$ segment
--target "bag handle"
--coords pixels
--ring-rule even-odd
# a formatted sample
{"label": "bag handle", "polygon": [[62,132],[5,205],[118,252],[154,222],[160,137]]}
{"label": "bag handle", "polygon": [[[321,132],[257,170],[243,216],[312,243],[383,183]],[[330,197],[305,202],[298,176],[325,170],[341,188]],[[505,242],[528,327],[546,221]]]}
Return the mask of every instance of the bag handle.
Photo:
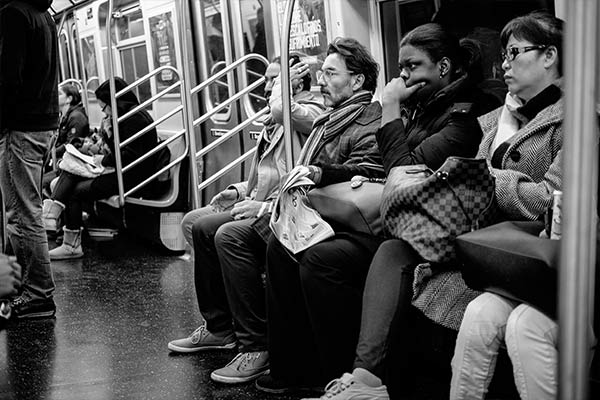
{"label": "bag handle", "polygon": [[495,198],[495,191],[493,192],[487,205],[477,217],[474,221],[471,219],[466,211],[463,203],[461,199],[456,192],[448,180],[449,174],[447,171],[439,171],[435,172],[430,169],[429,171],[446,184],[456,199],[458,203],[460,208],[468,222],[471,227],[471,231],[479,230],[479,222],[481,218],[493,205]]}

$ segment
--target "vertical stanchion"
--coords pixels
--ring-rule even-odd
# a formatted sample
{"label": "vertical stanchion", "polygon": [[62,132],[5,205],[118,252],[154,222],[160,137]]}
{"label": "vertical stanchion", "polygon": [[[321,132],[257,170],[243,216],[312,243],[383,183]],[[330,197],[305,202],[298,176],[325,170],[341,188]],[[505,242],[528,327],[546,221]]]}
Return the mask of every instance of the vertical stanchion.
{"label": "vertical stanchion", "polygon": [[284,139],[286,162],[286,167],[288,171],[293,168],[294,158],[292,143],[291,96],[289,64],[289,43],[291,23],[295,0],[288,0],[285,13],[285,22],[282,28],[281,51],[280,60],[281,58],[281,77],[283,117]]}
{"label": "vertical stanchion", "polygon": [[595,84],[598,73],[597,55],[598,23],[598,4],[596,0],[569,0],[567,6],[567,16],[563,63],[565,70],[564,168],[563,229],[559,277],[559,398],[563,400],[582,400],[587,398],[591,343],[590,328],[593,313],[595,253],[596,249],[596,201],[598,170],[597,131],[595,111]]}
{"label": "vertical stanchion", "polygon": [[110,103],[113,136],[115,165],[118,187],[119,206],[123,207],[125,202],[124,195],[124,186],[122,172],[122,164],[120,148],[120,142],[118,124],[118,117],[116,93],[116,89],[114,81],[114,66],[112,48],[112,34],[113,0],[108,0],[108,9],[106,23],[106,34],[108,70],[108,75],[111,105]]}
{"label": "vertical stanchion", "polygon": [[180,41],[183,52],[183,75],[181,79],[182,84],[180,89],[183,91],[184,111],[186,115],[185,119],[187,134],[187,138],[189,145],[189,167],[190,173],[192,202],[194,209],[199,208],[200,206],[198,187],[199,183],[196,159],[196,148],[195,131],[193,123],[194,120],[192,108],[191,93],[191,76],[189,63],[192,61],[189,55],[189,43],[188,39],[191,34],[188,24],[188,14],[187,2],[180,0],[176,2],[179,9],[178,14],[181,18],[180,31]]}

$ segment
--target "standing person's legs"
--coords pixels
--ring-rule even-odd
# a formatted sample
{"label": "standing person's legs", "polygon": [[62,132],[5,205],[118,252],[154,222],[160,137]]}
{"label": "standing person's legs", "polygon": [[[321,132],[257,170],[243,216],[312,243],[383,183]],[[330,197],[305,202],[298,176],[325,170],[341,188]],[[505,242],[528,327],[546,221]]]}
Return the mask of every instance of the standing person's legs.
{"label": "standing person's legs", "polygon": [[516,306],[515,302],[494,294],[485,292],[469,303],[465,312],[458,335],[452,360],[452,377],[450,393],[450,399],[484,399],[494,373],[499,348],[505,337],[506,331],[506,326],[509,316]]}
{"label": "standing person's legs", "polygon": [[225,383],[237,383],[250,381],[263,374],[269,367],[269,359],[267,351],[267,345],[265,293],[262,277],[264,271],[266,244],[260,235],[253,229],[252,225],[256,219],[252,218],[233,221],[222,225],[218,230],[215,237],[215,244],[222,270],[226,294],[233,319],[235,332],[239,345],[239,354],[226,366],[211,373],[211,379]]}
{"label": "standing person's legs", "polygon": [[351,368],[358,339],[361,321],[361,309],[364,285],[372,258],[381,242],[380,238],[360,234],[348,235],[340,234],[331,239],[319,243],[306,250],[300,258],[300,274],[301,284],[312,330],[318,349],[320,363],[327,381],[335,378]]}
{"label": "standing person's legs", "polygon": [[521,304],[509,315],[506,327],[506,344],[509,356],[512,362],[515,382],[517,389],[522,400],[550,400],[556,398],[557,384],[557,373],[558,353],[557,349],[558,337],[558,325],[550,318],[530,306]]}
{"label": "standing person's legs", "polygon": [[[6,207],[7,232],[18,261],[23,269],[23,292],[20,304],[15,304],[16,317],[41,317],[54,315],[55,310],[52,296],[55,286],[50,267],[47,239],[42,219],[42,210],[41,181],[43,160],[48,148],[52,132],[24,132],[5,129],[0,135],[0,186]],[[44,303],[36,312],[32,300]]]}

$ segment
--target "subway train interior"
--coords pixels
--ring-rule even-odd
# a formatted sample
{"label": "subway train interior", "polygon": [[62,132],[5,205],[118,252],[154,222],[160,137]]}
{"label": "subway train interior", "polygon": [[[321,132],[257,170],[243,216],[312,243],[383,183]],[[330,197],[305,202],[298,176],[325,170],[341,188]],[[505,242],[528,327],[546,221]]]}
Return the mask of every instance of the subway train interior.
{"label": "subway train interior", "polygon": [[[503,79],[500,32],[508,20],[542,8],[565,20],[568,28],[565,40],[566,100],[571,102],[571,127],[576,127],[588,100],[598,103],[597,79],[569,92],[569,82],[575,82],[588,60],[598,71],[599,40],[582,40],[583,32],[595,32],[600,9],[595,0],[108,0],[54,0],[49,11],[55,21],[58,39],[60,85],[73,85],[79,90],[92,132],[101,130],[103,110],[94,92],[103,81],[122,76],[153,120],[160,141],[141,161],[168,148],[170,157],[159,171],[149,172],[135,188],[123,184],[129,167],[116,160],[119,193],[85,206],[84,257],[51,262],[55,286],[56,318],[10,322],[0,333],[0,399],[301,399],[303,393],[269,394],[258,391],[252,383],[229,385],[211,381],[210,372],[226,364],[236,354],[234,350],[178,354],[168,351],[168,341],[190,334],[202,321],[195,296],[193,255],[180,228],[185,213],[208,204],[212,197],[230,185],[247,179],[268,106],[264,95],[266,66],[285,51],[299,53],[313,75],[311,92],[320,99],[317,74],[327,55],[327,44],[337,37],[353,37],[367,47],[381,67],[373,100],[379,100],[387,82],[400,75],[398,61],[400,40],[411,29],[431,21],[447,26],[456,36],[476,39],[481,45],[484,78],[480,88],[503,103],[507,90]],[[591,339],[583,333],[594,314],[594,249],[583,245],[590,231],[569,225],[560,253],[587,262],[585,274],[559,275],[573,284],[560,286],[560,326],[570,326],[560,340],[559,385],[562,400],[600,398],[600,357],[582,359],[575,350],[590,345]],[[443,353],[454,347],[433,329],[418,340],[420,355],[415,360],[414,390],[403,399],[448,399],[451,371]],[[503,350],[487,398],[499,400],[518,399],[509,358]],[[582,149],[596,148],[597,126],[590,132],[576,132],[564,160],[573,168]],[[598,167],[592,167],[584,174],[572,174],[565,192],[571,215],[583,207],[567,194],[598,179]],[[4,206],[0,222],[0,250],[10,252]],[[48,236],[49,249],[59,246],[61,237]],[[111,87],[111,109],[122,93]],[[132,140],[119,141],[117,128],[115,144],[122,151]],[[590,212],[577,221],[595,220]],[[123,115],[112,114],[114,127]],[[150,185],[157,189],[151,192],[143,188]],[[570,311],[585,309],[583,315]]]}

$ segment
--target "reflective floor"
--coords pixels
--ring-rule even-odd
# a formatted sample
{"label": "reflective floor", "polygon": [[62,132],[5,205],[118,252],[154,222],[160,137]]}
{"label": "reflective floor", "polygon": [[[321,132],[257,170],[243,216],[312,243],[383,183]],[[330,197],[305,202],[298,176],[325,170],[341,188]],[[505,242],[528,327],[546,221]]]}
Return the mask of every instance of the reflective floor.
{"label": "reflective floor", "polygon": [[0,333],[0,399],[61,399],[88,399],[293,399],[289,397],[266,395],[259,392],[250,384],[227,386],[210,381],[210,372],[225,365],[235,354],[234,350],[188,355],[172,355],[166,348],[168,340],[186,336],[198,326],[201,320],[196,304],[193,285],[192,264],[180,257],[163,255],[128,238],[109,242],[85,242],[86,255],[83,259],[52,263],[56,285],[55,299],[58,311],[55,319],[14,323]]}

